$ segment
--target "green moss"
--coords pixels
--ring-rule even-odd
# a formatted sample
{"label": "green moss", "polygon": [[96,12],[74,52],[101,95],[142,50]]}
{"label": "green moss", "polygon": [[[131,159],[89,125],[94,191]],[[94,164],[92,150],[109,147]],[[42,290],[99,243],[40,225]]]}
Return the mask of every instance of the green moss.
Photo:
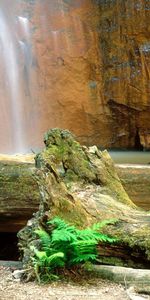
{"label": "green moss", "polygon": [[74,181],[82,179],[88,182],[93,182],[96,178],[93,166],[90,163],[87,156],[78,142],[74,140],[72,134],[66,131],[56,129],[48,132],[45,136],[45,141],[46,147],[41,154],[37,155],[36,159],[37,163],[41,160],[41,164],[40,166],[44,165],[45,161],[50,164],[55,163],[55,168],[59,169],[59,164],[62,163],[65,171],[65,177],[66,181],[70,180],[74,180]]}
{"label": "green moss", "polygon": [[[30,198],[33,202],[38,204],[40,200],[40,196],[38,186],[33,177],[32,178],[33,167],[26,163],[9,163],[1,162],[0,165],[0,181],[1,185],[0,190],[0,199],[4,197],[9,200],[14,200],[14,206],[16,205],[16,201],[29,201]],[[12,206],[13,202],[11,201]]]}
{"label": "green moss", "polygon": [[99,263],[108,265],[121,266],[125,266],[123,267],[127,266],[127,262],[126,264],[121,258],[113,257],[99,257],[98,262]]}
{"label": "green moss", "polygon": [[91,219],[88,215],[84,209],[81,205],[81,202],[77,200],[73,203],[69,200],[66,198],[62,198],[62,197],[58,199],[57,206],[52,207],[50,213],[50,218],[55,217],[56,215],[63,219],[67,222],[72,223],[77,226],[81,228],[83,228],[88,225],[90,224]]}

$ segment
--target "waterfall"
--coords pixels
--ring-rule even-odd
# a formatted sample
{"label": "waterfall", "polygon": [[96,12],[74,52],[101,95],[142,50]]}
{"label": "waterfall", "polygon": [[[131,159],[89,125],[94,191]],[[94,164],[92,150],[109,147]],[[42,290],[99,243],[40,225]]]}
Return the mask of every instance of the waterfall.
{"label": "waterfall", "polygon": [[[4,12],[1,8],[0,11],[0,52],[2,59],[3,57],[4,78],[3,78],[8,99],[10,111],[9,118],[11,118],[11,127],[10,131],[12,136],[14,152],[23,152],[24,148],[24,144],[23,137],[24,135],[23,131],[22,116],[21,99],[20,80],[18,64],[18,60],[16,48],[15,41],[9,27],[9,24]],[[2,100],[5,101],[5,99]]]}

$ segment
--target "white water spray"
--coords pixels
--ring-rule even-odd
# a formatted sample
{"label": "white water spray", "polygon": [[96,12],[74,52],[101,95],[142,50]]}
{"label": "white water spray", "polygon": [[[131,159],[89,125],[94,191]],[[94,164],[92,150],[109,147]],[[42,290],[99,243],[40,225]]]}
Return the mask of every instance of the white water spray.
{"label": "white water spray", "polygon": [[18,16],[18,20],[21,24],[23,28],[24,34],[27,36],[29,36],[29,22],[27,18],[20,16]]}
{"label": "white water spray", "polygon": [[11,109],[12,127],[12,132],[13,138],[15,145],[14,149],[15,148],[17,152],[22,152],[24,148],[23,137],[23,131],[21,105],[20,100],[21,102],[21,95],[19,77],[19,72],[17,60],[17,56],[14,42],[6,19],[4,14],[2,10],[0,10],[0,43],[2,54],[5,71],[5,83],[7,87],[9,100]]}

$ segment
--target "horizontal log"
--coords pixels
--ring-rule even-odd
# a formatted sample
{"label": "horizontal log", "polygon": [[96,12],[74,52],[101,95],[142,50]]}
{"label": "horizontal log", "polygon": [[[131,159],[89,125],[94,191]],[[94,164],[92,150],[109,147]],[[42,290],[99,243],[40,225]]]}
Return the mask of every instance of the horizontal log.
{"label": "horizontal log", "polygon": [[118,244],[114,244],[102,243],[100,241],[97,247],[99,259],[98,258],[99,263],[103,264],[112,265],[117,265],[127,267],[130,263],[130,267],[137,268],[141,268],[145,267],[150,269],[150,262],[146,260],[148,259],[147,258],[144,253],[143,250],[138,247],[132,247],[126,244],[127,243],[119,242]]}
{"label": "horizontal log", "polygon": [[[150,280],[150,270],[140,269],[127,268],[123,267],[115,266],[95,265],[94,265],[90,267],[90,272],[91,270],[98,276],[99,276],[104,279],[108,279],[117,283],[121,283],[122,284],[127,288],[131,286],[135,288],[135,290],[139,293],[141,292],[150,293],[150,288],[149,284]],[[127,289],[127,293],[131,293],[131,291]]]}
{"label": "horizontal log", "polygon": [[4,260],[0,260],[0,267],[10,268],[15,269],[22,269],[22,262],[20,261],[14,261]]}
{"label": "horizontal log", "polygon": [[[29,156],[14,157],[10,156],[2,157],[1,155],[0,160],[0,232],[16,232],[22,228],[26,224],[27,220],[31,218],[32,214],[38,210],[39,203],[40,199],[40,195],[39,191],[38,186],[33,176],[35,169],[34,161],[33,156]],[[150,166],[124,165],[116,165],[117,171],[120,178],[125,189],[129,195],[132,201],[137,205],[146,209],[150,209]]]}
{"label": "horizontal log", "polygon": [[28,219],[32,216],[33,212],[37,211],[39,204],[39,198],[40,196],[37,183],[35,181],[32,175],[34,171],[34,163],[15,161],[0,161],[0,231],[2,232],[6,231],[7,232],[16,232],[25,225]]}

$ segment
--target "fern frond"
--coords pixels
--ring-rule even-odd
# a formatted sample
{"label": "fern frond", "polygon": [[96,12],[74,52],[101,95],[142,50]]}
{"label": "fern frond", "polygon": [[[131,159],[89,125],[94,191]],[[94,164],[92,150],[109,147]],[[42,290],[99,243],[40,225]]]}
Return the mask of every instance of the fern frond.
{"label": "fern frond", "polygon": [[47,222],[48,225],[55,225],[55,227],[59,230],[64,229],[68,230],[68,231],[73,233],[75,234],[77,229],[76,228],[75,226],[71,225],[70,225],[60,218],[58,217],[56,217],[52,220]]}
{"label": "fern frond", "polygon": [[38,265],[40,267],[57,267],[64,266],[64,253],[60,252],[55,253],[49,256],[47,254],[45,251],[40,251],[33,246],[30,247],[30,248],[33,252],[34,250],[35,257],[32,258],[32,260],[36,267]]}
{"label": "fern frond", "polygon": [[92,240],[90,239],[94,240],[92,239],[98,240],[100,235],[101,234],[95,231],[95,232],[90,228],[88,228],[83,230],[78,230],[77,234],[77,238],[80,240]]}
{"label": "fern frond", "polygon": [[98,242],[95,240],[79,240],[70,244],[77,247],[81,247],[79,248],[84,247],[90,246],[97,245]]}
{"label": "fern frond", "polygon": [[58,217],[56,217],[46,223],[49,225],[55,225],[57,229],[58,227],[59,229],[68,227],[68,224],[62,219]]}
{"label": "fern frond", "polygon": [[51,243],[51,237],[50,236],[45,230],[41,229],[36,229],[38,230],[35,230],[36,235],[37,234],[41,241],[43,249],[45,247],[50,247]]}
{"label": "fern frond", "polygon": [[103,234],[101,234],[99,241],[109,243],[114,243],[119,241],[117,238],[111,237],[107,235]]}
{"label": "fern frond", "polygon": [[79,240],[84,240],[82,241],[88,240],[86,241],[90,240],[89,241],[91,240],[102,241],[110,243],[118,241],[117,240],[117,239],[109,237],[109,236],[93,230],[90,228],[87,229],[78,231],[77,238]]}
{"label": "fern frond", "polygon": [[96,250],[97,241],[93,240],[89,241],[85,240],[87,241],[80,241],[72,243],[74,251],[73,254],[73,256],[70,261],[71,264],[82,263],[91,260],[96,260],[97,256],[97,248]]}
{"label": "fern frond", "polygon": [[36,247],[32,246],[30,246],[30,248],[34,253],[39,260],[44,261],[47,257],[47,255],[45,251],[39,251]]}
{"label": "fern frond", "polygon": [[74,258],[73,258],[71,262],[73,263],[71,264],[77,264],[89,261],[91,260],[94,261],[97,259],[97,255],[95,254],[83,254],[83,255],[78,257],[78,256]]}
{"label": "fern frond", "polygon": [[[72,242],[73,250],[73,256],[72,254],[73,261],[71,258],[71,263],[75,261],[73,260],[79,258],[80,260],[81,261],[87,261],[89,256],[91,255],[95,255],[97,254],[97,250],[96,247],[97,243],[98,242],[90,240],[92,241],[80,241],[73,243]],[[86,256],[86,260],[85,259]]]}
{"label": "fern frond", "polygon": [[60,267],[64,266],[64,253],[60,252],[58,252],[54,254],[48,257],[47,256],[46,262],[47,266],[51,267],[52,268]]}
{"label": "fern frond", "polygon": [[61,243],[63,242],[67,242],[65,241],[71,242],[76,240],[76,235],[68,230],[69,229],[64,228],[63,230],[63,228],[59,230],[57,229],[55,229],[52,233],[52,243],[61,242]]}

